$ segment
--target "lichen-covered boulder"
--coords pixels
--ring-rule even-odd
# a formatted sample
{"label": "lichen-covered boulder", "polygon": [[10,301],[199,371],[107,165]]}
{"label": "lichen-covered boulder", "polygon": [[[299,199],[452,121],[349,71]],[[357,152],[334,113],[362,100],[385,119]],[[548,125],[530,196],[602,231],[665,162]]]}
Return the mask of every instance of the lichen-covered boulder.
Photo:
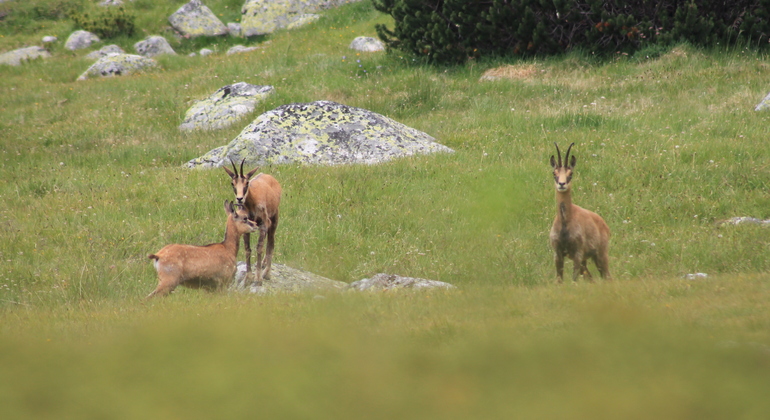
{"label": "lichen-covered boulder", "polygon": [[202,130],[211,130],[225,128],[233,124],[245,115],[254,111],[256,104],[275,91],[272,86],[259,86],[241,82],[223,87],[209,97],[194,104],[186,113],[184,121],[178,128],[183,131]]}
{"label": "lichen-covered boulder", "polygon": [[271,278],[264,280],[262,286],[257,286],[249,284],[244,284],[244,280],[246,273],[246,263],[241,261],[237,265],[237,269],[234,281],[231,288],[237,291],[247,291],[260,294],[293,293],[333,291],[342,291],[349,286],[347,283],[333,280],[305,271],[292,268],[282,264],[273,263],[271,267]]}
{"label": "lichen-covered boulder", "polygon": [[82,30],[79,30],[74,32],[70,35],[65,43],[65,48],[72,50],[76,50],[90,47],[93,43],[101,42],[98,36],[90,32]]}
{"label": "lichen-covered boulder", "polygon": [[364,109],[352,107],[329,101],[318,101],[311,103],[299,103],[284,105],[261,115],[241,132],[230,144],[213,150],[203,156],[190,161],[185,165],[190,168],[203,167],[219,167],[232,161],[245,159],[248,165],[296,163],[331,165],[355,163],[373,164],[386,161],[397,157],[438,152],[452,152],[453,150],[436,142],[433,137],[381,115]]}
{"label": "lichen-covered boulder", "polygon": [[144,40],[134,44],[134,48],[141,56],[148,57],[152,57],[163,54],[171,54],[175,55],[176,53],[165,38],[161,36],[150,36]]}
{"label": "lichen-covered boulder", "polygon": [[22,62],[39,58],[47,58],[52,55],[44,48],[36,46],[19,49],[0,54],[0,65],[5,65],[18,66],[22,64]]}
{"label": "lichen-covered boulder", "polygon": [[258,49],[258,47],[246,47],[242,45],[238,45],[231,47],[226,53],[226,55],[230,55],[237,54],[254,51]]}
{"label": "lichen-covered boulder", "polygon": [[217,36],[224,35],[228,33],[227,27],[223,24],[209,8],[202,4],[200,0],[193,0],[180,8],[168,18],[172,27],[180,33],[191,37],[204,36]]}
{"label": "lichen-covered boulder", "polygon": [[98,50],[90,53],[85,56],[85,58],[90,59],[97,60],[103,57],[113,54],[125,54],[125,51],[117,45],[113,44],[111,45],[105,46]]}
{"label": "lichen-covered boulder", "polygon": [[397,289],[452,289],[456,286],[444,282],[419,278],[405,277],[383,273],[379,273],[370,278],[366,278],[352,283],[348,286],[351,289],[362,291],[368,290],[371,291],[377,291]]}
{"label": "lichen-covered boulder", "polygon": [[101,58],[84,72],[77,80],[84,80],[95,77],[105,77],[127,75],[153,68],[158,66],[156,61],[142,56],[126,54],[113,54]]}
{"label": "lichen-covered boulder", "polygon": [[295,29],[302,26],[312,23],[320,19],[321,16],[318,14],[303,14],[298,16],[286,26],[286,29]]}
{"label": "lichen-covered boulder", "polygon": [[241,23],[243,36],[251,36],[267,34],[271,33],[278,29],[285,28],[305,15],[314,13],[324,9],[361,0],[247,0],[242,9]]}
{"label": "lichen-covered boulder", "polygon": [[382,42],[376,38],[370,37],[359,36],[354,39],[349,46],[349,48],[355,50],[365,52],[371,52],[384,51],[385,48]]}

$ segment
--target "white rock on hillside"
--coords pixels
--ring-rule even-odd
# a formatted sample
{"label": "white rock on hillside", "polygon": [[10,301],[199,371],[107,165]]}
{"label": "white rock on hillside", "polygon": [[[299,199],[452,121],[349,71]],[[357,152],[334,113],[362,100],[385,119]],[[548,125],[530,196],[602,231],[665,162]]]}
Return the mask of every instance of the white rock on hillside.
{"label": "white rock on hillside", "polygon": [[355,50],[365,52],[371,52],[384,51],[385,48],[383,43],[378,39],[371,37],[367,37],[361,36],[354,39],[349,46],[349,48]]}
{"label": "white rock on hillside", "polygon": [[197,102],[187,111],[183,122],[178,128],[183,131],[202,130],[211,130],[229,127],[245,115],[254,111],[256,104],[274,92],[274,88],[270,86],[259,86],[241,82],[220,88],[208,98]]}
{"label": "white rock on hillside", "polygon": [[42,42],[45,43],[53,43],[58,41],[58,38],[55,36],[45,36],[42,38]]}
{"label": "white rock on hillside", "polygon": [[352,107],[329,101],[318,101],[311,103],[299,103],[284,105],[261,115],[249,125],[228,145],[214,149],[203,156],[190,161],[185,165],[190,168],[201,168],[220,167],[231,160],[239,162],[244,158],[249,166],[272,164],[297,163],[332,165],[357,163],[372,164],[386,161],[397,157],[442,152],[453,152],[453,150],[436,142],[433,137],[381,115],[364,109]]}
{"label": "white rock on hillside", "polygon": [[237,265],[237,269],[234,282],[231,288],[237,291],[247,291],[260,294],[291,293],[334,291],[343,291],[348,287],[347,283],[329,279],[309,272],[296,269],[281,264],[273,263],[271,269],[271,279],[267,280],[263,280],[263,285],[259,287],[251,284],[243,284],[246,272],[246,263],[241,261]]}
{"label": "white rock on hillside", "polygon": [[446,289],[452,289],[456,287],[451,284],[434,280],[429,280],[420,278],[404,277],[383,273],[379,273],[370,278],[366,278],[349,284],[349,288],[361,291],[367,290],[372,291],[377,291],[397,289],[433,289],[437,288]]}
{"label": "white rock on hillside", "polygon": [[113,54],[125,54],[125,51],[117,45],[113,44],[111,45],[107,45],[96,51],[94,51],[86,55],[85,58],[90,59],[97,60],[108,55]]}
{"label": "white rock on hillside", "polygon": [[91,45],[100,41],[99,37],[92,33],[87,31],[79,30],[74,32],[70,35],[65,43],[65,48],[72,50],[76,50],[90,47]]}
{"label": "white rock on hillside", "polygon": [[150,36],[144,40],[134,44],[134,49],[141,55],[145,57],[152,57],[164,54],[171,54],[175,55],[176,53],[165,38],[161,36]]}
{"label": "white rock on hillside", "polygon": [[157,67],[157,61],[137,55],[121,54],[112,54],[101,58],[84,72],[77,80],[85,80],[89,78],[100,77],[106,77],[128,75],[152,68]]}
{"label": "white rock on hillside", "polygon": [[202,36],[220,36],[228,33],[227,27],[218,19],[214,13],[199,0],[193,0],[180,8],[170,16],[168,20],[173,28],[182,34],[193,37]]}
{"label": "white rock on hillside", "polygon": [[231,47],[226,53],[226,55],[230,55],[244,53],[254,51],[258,49],[258,47],[246,47],[242,45],[238,45]]}
{"label": "white rock on hillside", "polygon": [[22,62],[32,60],[38,58],[47,58],[52,55],[44,48],[36,46],[19,49],[0,54],[0,65],[5,65],[18,66],[22,64]]}

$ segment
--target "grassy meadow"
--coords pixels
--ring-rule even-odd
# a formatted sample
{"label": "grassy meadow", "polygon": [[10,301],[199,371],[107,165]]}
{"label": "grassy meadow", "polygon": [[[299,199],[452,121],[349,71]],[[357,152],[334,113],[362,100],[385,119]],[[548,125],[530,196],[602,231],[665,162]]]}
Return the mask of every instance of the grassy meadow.
{"label": "grassy meadow", "polygon": [[[49,12],[75,1],[0,2],[0,52],[41,43],[42,35],[58,35],[50,58],[0,70],[0,418],[343,418],[763,419],[770,417],[770,235],[768,226],[719,224],[735,215],[770,219],[770,113],[752,110],[769,91],[770,57],[734,45],[705,52],[685,45],[600,61],[580,54],[522,61],[475,61],[459,67],[430,67],[397,53],[357,53],[347,48],[354,36],[374,36],[374,24],[391,22],[366,1],[326,12],[321,20],[307,27],[248,40],[228,38],[176,40],[166,28],[168,16],[185,2],[127,1],[140,29],[134,37],[106,40],[133,54],[133,44],[148,35],[164,34],[180,55],[156,57],[163,69],[142,75],[75,82],[92,62],[62,47],[73,25]],[[315,167],[286,165],[260,168],[280,180],[284,193],[274,261],[348,283],[381,272],[448,281],[458,289],[420,293],[357,293],[260,296],[178,289],[170,298],[144,301],[158,280],[147,255],[170,243],[204,244],[221,241],[224,230],[223,200],[233,198],[224,170],[183,170],[183,163],[232,140],[249,121],[215,132],[181,133],[177,128],[190,105],[228,83],[239,82],[274,86],[276,91],[250,118],[286,103],[330,100],[375,111],[430,134],[457,153],[407,158],[372,166]],[[548,234],[556,210],[549,158],[555,141],[565,148],[574,141],[573,202],[601,214],[612,230],[609,260],[614,282],[556,284]],[[241,0],[205,1],[224,22],[237,20]],[[517,78],[478,82],[486,69],[515,64]],[[254,53],[226,56],[224,52],[236,43],[260,46]],[[186,57],[204,46],[218,52],[211,57]],[[685,279],[686,273],[708,273],[707,278]]]}

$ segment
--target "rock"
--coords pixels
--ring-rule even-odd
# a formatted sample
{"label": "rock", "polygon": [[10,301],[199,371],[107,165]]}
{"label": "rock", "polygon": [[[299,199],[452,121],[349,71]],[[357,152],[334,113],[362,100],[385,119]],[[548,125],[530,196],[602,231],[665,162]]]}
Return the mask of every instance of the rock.
{"label": "rock", "polygon": [[371,52],[384,51],[385,48],[383,43],[378,39],[371,37],[367,37],[361,36],[354,39],[349,46],[349,48],[354,50],[366,52]]}
{"label": "rock", "polygon": [[98,50],[92,52],[85,56],[85,58],[90,59],[97,60],[108,55],[113,54],[125,54],[125,51],[120,47],[114,44],[105,46]]}
{"label": "rock", "polygon": [[755,107],[755,111],[760,111],[765,110],[770,108],[770,94],[769,94]]}
{"label": "rock", "polygon": [[246,47],[242,45],[237,45],[232,47],[227,51],[226,55],[230,55],[248,52],[254,51],[258,49],[258,47]]}
{"label": "rock", "polygon": [[213,50],[205,48],[204,48],[200,50],[199,54],[202,56],[207,56],[213,54],[214,52]]}
{"label": "rock", "polygon": [[733,225],[746,224],[770,225],[770,219],[764,220],[752,217],[734,217],[727,220],[720,222],[720,224],[729,224]]}
{"label": "rock", "polygon": [[242,9],[241,25],[242,29],[242,35],[246,37],[271,33],[278,29],[285,28],[305,15],[310,14],[326,9],[348,3],[356,2],[360,0],[247,0]]}
{"label": "rock", "polygon": [[100,42],[100,39],[94,34],[83,30],[79,30],[74,32],[70,35],[65,43],[65,48],[75,51],[74,50],[86,48],[90,47],[94,43]]}
{"label": "rock", "polygon": [[294,19],[287,25],[286,24],[286,29],[295,29],[302,26],[312,23],[320,19],[321,16],[317,14],[303,14],[299,15]]}
{"label": "rock", "polygon": [[709,274],[705,273],[697,272],[699,273],[693,273],[687,274],[683,277],[686,279],[691,280],[703,278],[707,278]]}
{"label": "rock", "polygon": [[229,22],[231,23],[227,23],[227,29],[231,36],[240,37],[241,35],[242,29],[241,31],[241,26],[239,23]]}
{"label": "rock", "polygon": [[55,36],[45,36],[42,38],[42,42],[45,43],[53,43],[58,41],[58,38]]}
{"label": "rock", "polygon": [[377,291],[399,289],[432,289],[436,288],[449,289],[453,289],[456,287],[451,284],[439,281],[408,277],[403,277],[396,275],[387,274],[383,273],[379,273],[370,278],[367,278],[351,283],[349,288],[361,291],[368,290],[373,291]]}
{"label": "rock", "polygon": [[104,0],[99,3],[100,6],[108,7],[111,6],[119,6],[123,5],[123,1],[121,0]]}
{"label": "rock", "polygon": [[77,80],[84,80],[95,77],[105,77],[127,75],[136,73],[147,69],[157,67],[157,61],[137,55],[123,54],[113,54],[101,58],[84,72]]}
{"label": "rock", "polygon": [[433,137],[374,112],[329,101],[319,101],[311,103],[299,103],[284,105],[261,115],[241,132],[229,145],[215,149],[206,154],[187,163],[188,168],[200,168],[219,167],[231,160],[238,161],[245,159],[249,166],[271,164],[298,163],[331,165],[355,163],[373,164],[386,161],[396,157],[439,152],[453,152],[453,150],[435,142]]}
{"label": "rock", "polygon": [[17,66],[21,65],[23,61],[27,61],[39,58],[47,58],[52,55],[44,48],[36,46],[19,49],[0,54],[0,65],[6,65]]}
{"label": "rock", "polygon": [[184,35],[192,37],[203,36],[218,36],[228,34],[228,29],[216,16],[209,8],[202,4],[200,0],[193,0],[180,8],[174,13],[168,19],[172,27],[179,32]]}
{"label": "rock", "polygon": [[163,54],[176,54],[176,53],[165,38],[161,36],[151,36],[143,40],[134,44],[134,49],[141,55],[145,57],[152,57]]}
{"label": "rock", "polygon": [[256,104],[274,92],[274,88],[270,86],[260,86],[242,82],[222,87],[206,99],[196,102],[186,113],[184,121],[178,128],[183,131],[202,130],[211,130],[225,128],[231,125],[245,115],[254,111]]}
{"label": "rock", "polygon": [[267,280],[263,280],[262,286],[258,287],[254,285],[243,285],[243,281],[246,273],[246,263],[241,261],[237,266],[237,270],[233,284],[230,288],[239,291],[248,291],[252,293],[264,294],[287,293],[297,293],[311,291],[315,292],[324,291],[343,291],[348,287],[347,283],[333,280],[308,272],[296,269],[280,264],[273,263],[271,269],[271,279]]}

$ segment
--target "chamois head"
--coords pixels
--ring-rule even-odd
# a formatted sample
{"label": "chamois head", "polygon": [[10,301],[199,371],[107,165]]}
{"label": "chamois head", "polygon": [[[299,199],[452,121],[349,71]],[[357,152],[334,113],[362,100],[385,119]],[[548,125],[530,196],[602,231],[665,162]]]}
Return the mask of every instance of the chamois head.
{"label": "chamois head", "polygon": [[565,192],[569,191],[574,167],[576,162],[575,156],[572,156],[570,161],[570,151],[574,143],[570,144],[565,156],[563,163],[558,145],[554,143],[557,151],[558,161],[552,155],[550,159],[551,166],[553,167],[553,173],[556,190],[559,192]]}
{"label": "chamois head", "polygon": [[235,204],[239,206],[243,206],[249,191],[249,180],[259,168],[256,168],[244,176],[243,167],[245,159],[243,159],[240,166],[240,173],[231,159],[231,162],[234,172],[229,170],[227,167],[223,167],[226,172],[231,178],[236,200]]}
{"label": "chamois head", "polygon": [[249,219],[247,213],[243,208],[243,206],[236,206],[232,201],[224,200],[224,207],[228,217],[231,217],[238,233],[240,235],[257,231],[259,228],[258,224],[254,221]]}

